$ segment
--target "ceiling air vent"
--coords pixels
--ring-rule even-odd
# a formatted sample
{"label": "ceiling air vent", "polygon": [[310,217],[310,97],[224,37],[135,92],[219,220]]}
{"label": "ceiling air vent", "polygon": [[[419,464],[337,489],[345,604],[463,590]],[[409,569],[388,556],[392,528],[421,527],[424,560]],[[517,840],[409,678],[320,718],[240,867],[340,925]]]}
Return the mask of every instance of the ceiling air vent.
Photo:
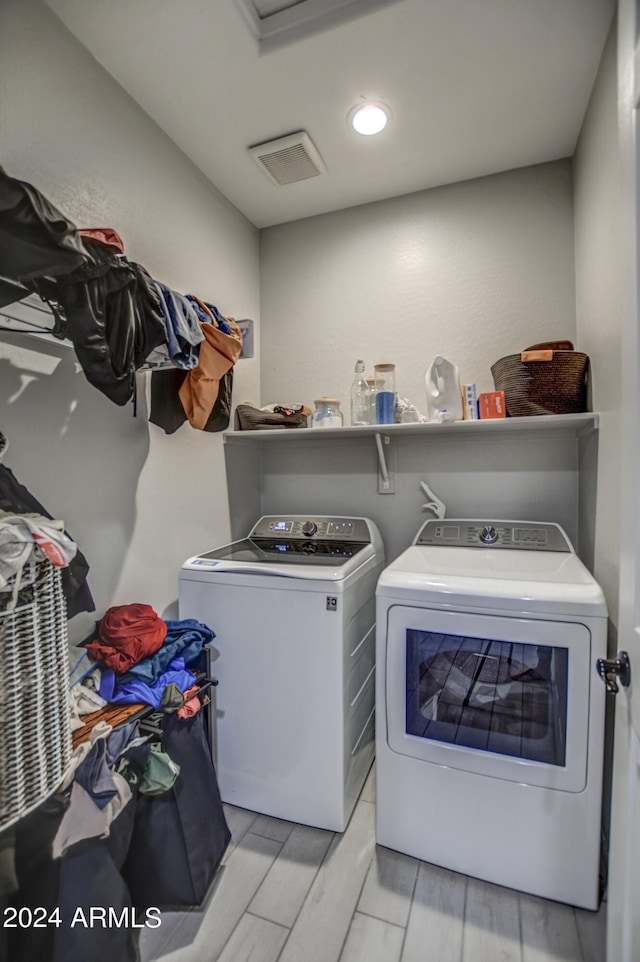
{"label": "ceiling air vent", "polygon": [[235,0],[261,47],[268,47],[280,43],[301,39],[316,31],[333,27],[373,12],[400,0]]}
{"label": "ceiling air vent", "polygon": [[326,168],[315,146],[307,134],[302,131],[251,147],[249,152],[271,181],[279,187],[311,178],[326,172]]}

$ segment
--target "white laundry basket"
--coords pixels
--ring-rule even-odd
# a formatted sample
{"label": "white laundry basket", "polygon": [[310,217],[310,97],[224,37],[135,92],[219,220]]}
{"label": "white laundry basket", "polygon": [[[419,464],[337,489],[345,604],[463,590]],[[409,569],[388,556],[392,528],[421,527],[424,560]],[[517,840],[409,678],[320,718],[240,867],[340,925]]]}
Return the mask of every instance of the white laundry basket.
{"label": "white laundry basket", "polygon": [[69,764],[72,749],[69,712],[68,676],[67,616],[59,569],[46,560],[31,560],[21,569],[17,593],[15,581],[0,593],[0,830],[7,828],[34,809],[54,791],[61,781]]}

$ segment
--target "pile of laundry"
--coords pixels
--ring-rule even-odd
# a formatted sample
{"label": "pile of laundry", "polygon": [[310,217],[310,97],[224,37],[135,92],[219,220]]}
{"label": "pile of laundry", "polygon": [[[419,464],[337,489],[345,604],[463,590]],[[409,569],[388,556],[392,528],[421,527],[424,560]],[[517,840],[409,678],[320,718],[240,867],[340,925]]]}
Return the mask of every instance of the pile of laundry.
{"label": "pile of laundry", "polygon": [[[71,618],[82,611],[95,611],[95,606],[86,580],[89,569],[88,562],[60,520],[53,518],[31,492],[20,483],[8,467],[0,463],[0,609],[16,607],[21,601],[22,573],[28,561],[47,559],[60,570],[62,587],[67,607],[67,617]],[[0,462],[8,450],[9,441],[0,431]]]}
{"label": "pile of laundry", "polygon": [[73,845],[83,839],[108,837],[112,823],[132,798],[132,784],[143,794],[160,794],[173,787],[181,768],[163,751],[160,743],[148,745],[149,735],[139,733],[139,725],[135,721],[114,729],[105,722],[100,722],[92,729],[89,739],[81,743],[74,751],[69,769],[57,792],[68,794],[68,804],[53,840],[52,853],[54,858],[60,858]]}
{"label": "pile of laundry", "polygon": [[[69,646],[71,729],[84,727],[83,716],[114,704],[144,704],[184,720],[198,713],[202,707],[194,667],[201,664],[203,647],[216,637],[211,629],[194,619],[164,621],[149,604],[135,603],[108,608],[89,640],[77,647]],[[131,785],[135,784],[138,792],[148,795],[162,794],[172,787],[181,770],[158,741],[147,744],[149,735],[140,735],[138,722],[134,721],[112,727],[105,719],[94,720],[87,738],[76,747],[60,792],[70,791],[70,805],[58,829],[53,845],[54,857],[59,857],[81,837],[107,837],[111,823],[131,798]]]}
{"label": "pile of laundry", "polygon": [[[169,409],[179,406],[179,424],[186,419],[196,428],[212,431],[222,430],[228,425],[232,369],[242,350],[242,331],[233,318],[224,318],[217,308],[192,295],[183,295],[154,280],[144,267],[126,258],[122,239],[113,228],[78,228],[32,185],[10,177],[0,166],[0,308],[36,292],[48,304],[55,318],[54,336],[71,339],[80,364],[88,381],[116,404],[125,405],[135,394],[135,372],[149,360],[168,359],[180,371],[180,379],[162,381],[160,391],[169,394]],[[169,433],[175,430],[158,400],[156,416],[151,418]]]}
{"label": "pile of laundry", "polygon": [[201,664],[203,647],[212,641],[215,636],[211,628],[194,619],[164,621],[149,604],[134,603],[109,608],[97,625],[95,633],[80,647],[70,649],[70,682],[72,729],[83,727],[81,716],[98,710],[108,704],[144,704],[166,713],[175,713],[184,719],[194,714],[201,708],[193,668]]}
{"label": "pile of laundry", "polygon": [[[168,714],[156,728],[153,722],[134,720],[111,728],[104,722],[96,723],[88,739],[76,748],[69,771],[56,792],[15,826],[15,830],[0,838],[0,891],[11,906],[42,906],[43,917],[59,920],[47,926],[19,926],[4,933],[9,945],[0,954],[14,962],[103,962],[108,959],[132,962],[139,957],[136,942],[146,911],[201,905],[214,880],[230,838],[211,756],[203,711],[184,720]],[[92,919],[98,905],[104,916],[97,925],[76,924],[78,919]],[[105,925],[104,914],[108,909],[111,924]]]}
{"label": "pile of laundry", "polygon": [[65,532],[63,522],[51,519],[36,513],[27,513],[16,515],[0,510],[0,590],[5,591],[11,586],[15,597],[19,591],[22,571],[26,563],[33,555],[36,549],[53,564],[58,567],[66,567],[76,554],[77,546]]}

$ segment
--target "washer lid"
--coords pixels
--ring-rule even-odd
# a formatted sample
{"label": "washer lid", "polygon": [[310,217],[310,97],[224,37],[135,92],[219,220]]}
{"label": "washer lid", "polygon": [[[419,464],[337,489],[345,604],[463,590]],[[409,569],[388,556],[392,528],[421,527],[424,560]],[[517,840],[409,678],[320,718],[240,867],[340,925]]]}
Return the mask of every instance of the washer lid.
{"label": "washer lid", "polygon": [[276,537],[269,538],[248,538],[204,553],[199,557],[204,560],[212,560],[255,563],[274,565],[287,564],[340,567],[368,547],[369,544],[337,541],[330,542],[313,540],[305,541]]}
{"label": "washer lid", "polygon": [[182,566],[181,579],[206,581],[221,574],[276,576],[281,579],[297,579],[341,582],[374,557],[380,566],[384,563],[384,550],[377,526],[368,518],[309,515],[275,515],[262,517],[254,526],[249,537],[208,551],[188,559]]}
{"label": "washer lid", "polygon": [[605,617],[607,610],[603,592],[591,574],[575,554],[567,552],[516,550],[505,551],[489,547],[480,551],[475,548],[415,545],[410,547],[384,570],[379,580],[377,593],[380,597],[438,605],[494,608],[524,612],[541,612],[573,615],[578,614]]}

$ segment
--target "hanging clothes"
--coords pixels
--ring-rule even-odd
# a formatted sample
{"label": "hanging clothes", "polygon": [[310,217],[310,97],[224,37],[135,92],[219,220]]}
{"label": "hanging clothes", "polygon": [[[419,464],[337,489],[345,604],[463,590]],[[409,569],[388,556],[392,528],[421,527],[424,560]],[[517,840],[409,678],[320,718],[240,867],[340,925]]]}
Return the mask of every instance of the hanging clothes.
{"label": "hanging clothes", "polygon": [[[159,427],[167,434],[171,434],[184,424],[187,419],[179,394],[182,385],[187,375],[187,371],[177,370],[154,371],[151,375],[151,399],[149,421]],[[221,378],[217,397],[203,430],[211,433],[223,431],[229,426],[232,404],[233,376],[232,366]]]}
{"label": "hanging clothes", "polygon": [[119,234],[111,228],[93,228],[89,229],[80,229],[78,232],[81,237],[103,244],[114,252],[124,254],[124,244]]}
{"label": "hanging clothes", "polygon": [[187,294],[187,299],[192,303],[200,321],[203,323],[213,322],[215,326],[219,327],[225,334],[231,334],[232,330],[231,326],[216,307],[203,301],[195,295]]}
{"label": "hanging clothes", "polygon": [[63,309],[66,321],[63,333],[73,342],[77,357],[89,382],[118,405],[125,405],[133,395],[135,371],[143,364],[150,352],[166,340],[166,332],[160,299],[150,276],[142,266],[129,261],[126,257],[114,254],[108,246],[87,238],[81,242],[85,252],[85,264],[77,270],[58,279],[53,293],[50,284],[34,282],[37,289],[49,297],[54,293]]}
{"label": "hanging clothes", "polygon": [[149,353],[167,340],[164,317],[158,294],[146,269],[124,258],[121,238],[111,228],[87,229],[83,234],[32,186],[10,177],[0,167],[0,296],[4,305],[35,291],[51,304],[61,305],[56,328],[61,337],[67,337],[73,342],[77,357],[89,382],[117,404],[125,405],[134,393],[134,373],[144,362]]}
{"label": "hanging clothes", "polygon": [[171,359],[178,367],[188,370],[194,368],[198,364],[199,346],[204,337],[198,317],[190,301],[183,295],[170,289],[164,285],[156,282],[156,287],[159,294],[166,330],[166,339]]}
{"label": "hanging clothes", "polygon": [[45,276],[57,276],[66,274],[82,266],[85,262],[85,251],[74,224],[69,220],[35,188],[31,185],[11,177],[0,166],[0,261],[2,276],[12,282],[24,283]]}
{"label": "hanging clothes", "polygon": [[228,318],[227,322],[231,328],[231,333],[227,334],[211,324],[199,324],[205,341],[201,344],[198,367],[188,373],[178,391],[186,416],[192,426],[199,429],[204,429],[217,399],[221,380],[237,361],[242,347],[242,333],[233,319]]}

